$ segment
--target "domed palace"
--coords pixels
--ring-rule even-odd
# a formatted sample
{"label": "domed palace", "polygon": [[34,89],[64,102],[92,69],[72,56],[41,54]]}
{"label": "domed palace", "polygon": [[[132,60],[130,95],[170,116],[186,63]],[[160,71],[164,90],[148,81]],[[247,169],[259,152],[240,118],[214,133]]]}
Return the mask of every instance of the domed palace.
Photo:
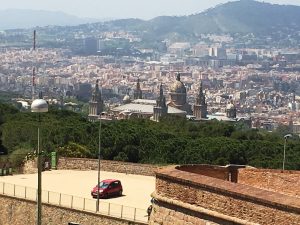
{"label": "domed palace", "polygon": [[180,74],[178,74],[176,80],[172,86],[170,88],[170,93],[169,91],[170,97],[170,101],[166,104],[169,106],[182,110],[187,112],[187,114],[191,114],[192,112],[191,107],[187,102],[187,94],[185,86],[180,80]]}
{"label": "domed palace", "polygon": [[[225,110],[226,113],[218,112],[209,115],[207,109],[206,97],[203,91],[203,85],[200,81],[199,90],[195,97],[195,102],[192,109],[191,105],[188,104],[186,87],[180,79],[180,74],[178,74],[174,83],[170,86],[169,91],[170,98],[167,103],[163,91],[163,85],[161,84],[158,98],[155,100],[142,99],[143,95],[138,78],[136,89],[134,92],[134,99],[131,99],[128,92],[124,97],[122,105],[109,109],[112,119],[146,118],[153,120],[158,122],[162,116],[167,114],[186,117],[190,120],[199,121],[204,121],[216,119],[216,120],[230,122],[236,122],[243,121],[247,126],[251,127],[251,118],[247,117],[237,117],[237,110],[232,99],[228,104]],[[90,110],[89,117],[90,121],[94,121],[98,119],[100,114],[103,110],[103,100],[102,100],[97,81],[91,102],[90,103]]]}

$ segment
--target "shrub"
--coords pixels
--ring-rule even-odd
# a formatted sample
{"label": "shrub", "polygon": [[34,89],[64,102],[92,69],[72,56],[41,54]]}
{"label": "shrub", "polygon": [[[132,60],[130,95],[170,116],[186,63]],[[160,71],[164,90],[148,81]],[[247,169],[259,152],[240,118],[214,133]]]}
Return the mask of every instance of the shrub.
{"label": "shrub", "polygon": [[31,149],[21,148],[19,148],[12,152],[9,156],[9,162],[10,162],[12,167],[15,168],[17,168],[23,166],[25,162],[27,157],[32,151]]}

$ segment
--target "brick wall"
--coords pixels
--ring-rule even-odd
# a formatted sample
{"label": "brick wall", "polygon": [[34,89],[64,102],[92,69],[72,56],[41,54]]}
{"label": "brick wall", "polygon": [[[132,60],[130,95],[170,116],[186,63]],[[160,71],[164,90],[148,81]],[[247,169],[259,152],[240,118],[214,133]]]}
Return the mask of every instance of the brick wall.
{"label": "brick wall", "polygon": [[[141,225],[146,223],[133,222],[125,220],[101,215],[93,213],[85,212],[81,211],[47,204],[43,204],[42,219],[42,223],[46,225],[66,225],[70,222],[74,222],[83,225],[112,225],[110,224],[119,225]],[[0,225],[28,225],[35,224],[36,208],[36,202],[2,195],[0,195]]]}
{"label": "brick wall", "polygon": [[175,206],[174,204],[169,204],[165,202],[161,201],[157,201],[153,206],[153,207],[149,222],[149,225],[155,225],[159,224],[170,225],[205,225],[209,223],[209,225],[217,225],[221,224],[223,225],[226,223],[221,223],[213,222],[203,214],[195,212],[192,213],[192,210],[190,210],[184,207]]}
{"label": "brick wall", "polygon": [[187,172],[199,174],[211,177],[217,178],[223,180],[228,180],[229,178],[229,170],[227,167],[223,167],[210,165],[182,165],[184,166],[180,166],[176,167],[176,169]]}
{"label": "brick wall", "polygon": [[289,195],[294,196],[300,197],[300,171],[285,171],[277,170],[255,169],[238,169],[238,183],[243,184],[249,185],[255,187],[280,193]]}
{"label": "brick wall", "polygon": [[[178,170],[174,167],[168,167],[158,171],[156,175],[156,193],[159,202],[169,202],[168,204],[175,206],[175,201],[182,205],[184,209],[188,210],[190,215],[199,219],[204,219],[198,215],[200,211],[205,214],[208,220],[217,224],[255,224],[270,225],[274,224],[279,225],[296,225],[300,224],[300,198],[292,197],[278,193],[260,189],[246,185],[234,183],[210,177]],[[155,211],[160,212],[156,215],[166,221],[174,216],[174,210],[159,206],[163,210],[158,209]],[[227,221],[218,223],[214,220],[221,219]],[[150,217],[153,223],[160,219]],[[165,212],[170,210],[167,216],[163,213],[165,208]],[[168,224],[167,221],[160,224]],[[205,220],[200,222],[206,224]],[[189,224],[198,224],[191,222]]]}
{"label": "brick wall", "polygon": [[[101,160],[101,170],[105,171],[123,173],[150,176],[155,176],[155,172],[159,167],[154,165],[144,164],[132,163],[116,161]],[[60,157],[58,161],[58,169],[63,170],[98,170],[98,160],[96,159],[74,158],[68,158]]]}

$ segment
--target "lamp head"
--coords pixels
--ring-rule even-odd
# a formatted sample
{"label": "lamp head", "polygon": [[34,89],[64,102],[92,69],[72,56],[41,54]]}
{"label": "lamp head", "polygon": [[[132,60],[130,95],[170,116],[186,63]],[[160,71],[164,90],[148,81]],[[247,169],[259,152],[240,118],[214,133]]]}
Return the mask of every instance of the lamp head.
{"label": "lamp head", "polygon": [[288,134],[283,137],[286,139],[291,138],[293,136],[290,134]]}
{"label": "lamp head", "polygon": [[48,112],[48,103],[43,99],[37,99],[33,101],[31,105],[31,112],[35,112],[39,113]]}

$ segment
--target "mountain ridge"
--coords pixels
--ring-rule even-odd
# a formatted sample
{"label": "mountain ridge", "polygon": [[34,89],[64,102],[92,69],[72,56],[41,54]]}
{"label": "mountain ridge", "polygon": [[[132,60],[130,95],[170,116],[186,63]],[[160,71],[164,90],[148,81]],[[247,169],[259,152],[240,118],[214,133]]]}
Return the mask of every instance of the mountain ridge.
{"label": "mountain ridge", "polygon": [[8,9],[0,11],[0,29],[23,29],[40,26],[52,26],[50,25],[57,26],[55,25],[62,26],[73,26],[86,23],[94,23],[102,20],[98,19],[86,18],[82,18],[72,15],[59,11],[35,10],[27,9],[26,10],[20,9]]}
{"label": "mountain ridge", "polygon": [[251,0],[240,0],[217,5],[216,7],[207,9],[205,11],[187,16],[160,16],[147,21],[136,21],[136,24],[131,23],[131,26],[126,27],[133,30],[137,28],[146,30],[149,32],[154,32],[154,35],[165,36],[171,33],[184,33],[187,35],[193,35],[201,33],[257,33],[261,32],[266,33],[273,32],[277,30],[290,30],[288,29],[300,30],[300,6],[288,5],[283,5],[273,4]]}
{"label": "mountain ridge", "polygon": [[[189,16],[183,26],[192,25],[193,29],[189,32],[200,33],[202,32],[207,33],[211,32],[232,33],[245,33],[270,32],[275,30],[273,26],[285,26],[290,27],[291,24],[297,24],[297,28],[300,28],[300,6],[279,5],[249,0],[243,0],[241,1],[230,2],[223,4],[221,4],[214,8],[209,9],[204,12]],[[204,25],[206,24],[210,25],[210,27]]]}
{"label": "mountain ridge", "polygon": [[[268,33],[299,31],[300,29],[300,6],[272,4],[253,0],[242,0],[238,1],[233,1],[217,5],[216,7],[210,8],[202,12],[186,16],[162,16],[156,17],[150,20],[145,20],[133,18],[113,20],[110,21],[93,23],[92,19],[86,22],[91,29],[101,29],[104,25],[108,30],[115,31],[121,30],[139,32],[145,37],[149,39],[163,39],[171,35],[194,37],[204,33],[257,33],[270,34]],[[80,18],[68,15],[65,20],[59,18],[67,14],[56,12],[51,12],[47,18],[53,24],[47,24],[50,25],[69,26],[76,26],[80,24],[81,28],[84,23],[84,18]],[[16,17],[5,17],[0,13],[0,29],[1,27],[1,22],[10,19],[11,21],[15,18],[15,22],[22,26],[23,20]],[[33,19],[39,21],[40,16]]]}

